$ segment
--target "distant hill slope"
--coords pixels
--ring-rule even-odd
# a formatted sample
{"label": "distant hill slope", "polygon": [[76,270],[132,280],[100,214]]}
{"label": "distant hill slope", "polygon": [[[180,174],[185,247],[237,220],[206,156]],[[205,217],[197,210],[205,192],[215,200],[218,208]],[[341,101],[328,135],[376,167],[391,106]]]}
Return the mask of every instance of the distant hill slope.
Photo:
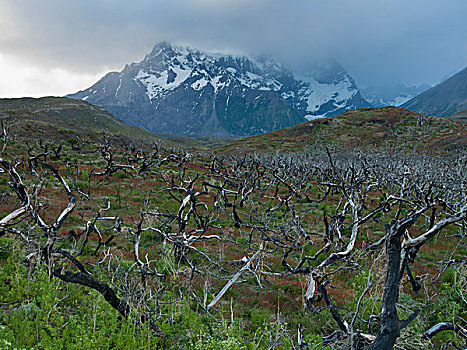
{"label": "distant hill slope", "polygon": [[455,120],[462,122],[467,123],[467,109],[461,111],[456,113],[449,116],[450,119]]}
{"label": "distant hill slope", "polygon": [[127,125],[102,108],[93,105],[84,101],[59,97],[45,97],[37,99],[29,98],[0,99],[0,116],[10,124],[10,133],[16,137],[26,137],[30,139],[65,139],[79,136],[100,137],[104,133],[133,140],[155,140],[156,136],[141,128]]}
{"label": "distant hill slope", "polygon": [[280,151],[297,151],[316,146],[325,145],[337,145],[347,148],[360,148],[378,150],[429,152],[440,152],[467,147],[467,125],[447,118],[426,116],[405,109],[393,107],[382,107],[380,108],[368,108],[348,111],[336,117],[313,120],[270,133],[236,140],[227,145],[217,147],[216,152],[242,152],[263,151],[269,152]]}
{"label": "distant hill slope", "polygon": [[448,116],[460,111],[467,109],[467,67],[462,70],[445,81],[422,93],[411,100],[401,105],[401,107],[421,113],[429,115]]}

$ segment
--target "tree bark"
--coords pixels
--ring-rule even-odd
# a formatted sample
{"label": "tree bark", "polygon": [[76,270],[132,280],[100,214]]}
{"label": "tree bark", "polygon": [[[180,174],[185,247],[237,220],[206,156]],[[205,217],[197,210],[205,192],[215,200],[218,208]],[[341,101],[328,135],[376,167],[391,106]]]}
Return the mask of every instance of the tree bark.
{"label": "tree bark", "polygon": [[401,235],[386,223],[385,227],[386,235],[386,250],[387,258],[386,279],[382,301],[382,309],[380,317],[381,321],[381,328],[376,340],[369,345],[368,350],[388,350],[392,349],[397,338],[400,334],[400,322],[397,315],[396,304],[398,300],[400,279],[401,242]]}
{"label": "tree bark", "polygon": [[102,294],[105,300],[125,318],[129,315],[130,311],[129,305],[125,302],[119,299],[115,292],[105,283],[94,278],[90,275],[82,272],[71,273],[73,272],[66,271],[62,273],[60,269],[55,269],[52,274],[65,282],[79,284],[93,289],[97,291]]}

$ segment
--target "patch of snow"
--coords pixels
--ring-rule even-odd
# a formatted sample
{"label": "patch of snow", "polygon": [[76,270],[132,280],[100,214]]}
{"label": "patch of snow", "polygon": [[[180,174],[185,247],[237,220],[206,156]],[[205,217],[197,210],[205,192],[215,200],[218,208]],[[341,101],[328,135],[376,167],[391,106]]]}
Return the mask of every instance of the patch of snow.
{"label": "patch of snow", "polygon": [[119,81],[119,85],[116,90],[115,95],[116,98],[117,96],[117,95],[121,87],[122,83],[122,79],[120,77]]}
{"label": "patch of snow", "polygon": [[243,85],[252,89],[256,89],[264,91],[268,91],[272,90],[277,91],[282,88],[282,84],[277,80],[267,76],[268,75],[262,76],[247,70],[244,74],[236,76],[236,79]]}
{"label": "patch of snow", "polygon": [[219,75],[215,77],[210,81],[210,83],[214,88],[216,94],[217,92],[217,91],[223,88],[227,85],[228,85],[228,80],[222,82],[219,80],[221,80],[223,76],[219,76]]}
{"label": "patch of snow", "polygon": [[354,87],[348,76],[347,76],[336,84],[324,84],[319,82],[312,78],[299,78],[308,85],[308,90],[305,94],[307,102],[307,112],[315,112],[324,104],[330,101],[334,101],[338,105],[343,105],[357,93],[357,91]]}
{"label": "patch of snow", "polygon": [[203,77],[199,79],[198,80],[191,84],[191,86],[193,89],[198,91],[204,88],[209,82],[205,77]]}
{"label": "patch of snow", "polygon": [[185,81],[189,77],[192,72],[192,69],[185,69],[179,66],[172,66],[172,70],[176,75],[172,82],[168,83],[168,70],[163,70],[160,74],[156,73],[150,74],[141,69],[139,70],[137,74],[134,78],[135,81],[140,81],[146,88],[146,93],[150,100],[168,90],[173,90]]}
{"label": "patch of snow", "polygon": [[246,72],[247,77],[251,80],[260,80],[263,78],[258,75],[249,71]]}
{"label": "patch of snow", "polygon": [[393,103],[394,106],[399,106],[412,99],[414,97],[410,95],[408,96],[398,96],[394,98]]}
{"label": "patch of snow", "polygon": [[192,71],[191,69],[184,69],[181,67],[173,67],[173,70],[176,74],[175,80],[171,83],[166,85],[168,89],[172,89],[178,86],[186,80],[190,75]]}
{"label": "patch of snow", "polygon": [[286,99],[290,98],[294,98],[295,96],[295,92],[293,91],[286,91],[288,92],[283,92],[281,95],[282,98]]}
{"label": "patch of snow", "polygon": [[309,121],[316,119],[324,118],[327,116],[323,115],[314,115],[308,114],[303,117]]}
{"label": "patch of snow", "polygon": [[272,83],[273,86],[273,90],[277,91],[281,89],[282,87],[282,83],[281,83],[274,79]]}
{"label": "patch of snow", "polygon": [[153,54],[153,56],[157,56],[161,54],[159,53],[162,53],[163,49],[161,47],[157,52]]}
{"label": "patch of snow", "polygon": [[246,79],[244,78],[246,77],[241,76],[237,78],[239,79],[238,80],[242,85],[254,88],[254,84],[252,84],[252,82]]}

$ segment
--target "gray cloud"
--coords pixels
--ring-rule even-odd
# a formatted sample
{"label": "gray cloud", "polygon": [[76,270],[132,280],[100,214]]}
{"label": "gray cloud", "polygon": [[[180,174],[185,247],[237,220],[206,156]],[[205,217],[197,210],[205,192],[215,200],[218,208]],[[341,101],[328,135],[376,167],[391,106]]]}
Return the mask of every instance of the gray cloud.
{"label": "gray cloud", "polygon": [[435,83],[447,75],[463,68],[467,61],[467,31],[464,18],[467,11],[467,2],[463,0],[390,0],[176,0],[164,1],[136,0],[132,2],[120,0],[83,0],[77,1],[55,0],[0,0],[0,54],[18,57],[19,61],[47,69],[60,67],[76,74],[91,75],[110,70],[120,70],[126,63],[141,60],[157,41],[164,40],[210,50],[255,54],[270,53],[287,62],[303,64],[316,59],[329,56],[337,58],[361,85],[400,82],[419,83],[424,82]]}

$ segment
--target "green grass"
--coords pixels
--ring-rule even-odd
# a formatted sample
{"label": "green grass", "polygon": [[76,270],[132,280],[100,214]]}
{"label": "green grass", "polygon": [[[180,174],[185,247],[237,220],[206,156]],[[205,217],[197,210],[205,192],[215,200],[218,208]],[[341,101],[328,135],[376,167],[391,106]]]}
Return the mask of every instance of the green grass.
{"label": "green grass", "polygon": [[[240,267],[229,262],[252,254],[259,246],[261,234],[259,230],[254,231],[250,242],[250,227],[236,227],[232,219],[232,209],[215,189],[206,196],[197,196],[197,203],[206,202],[197,210],[206,215],[217,207],[219,211],[211,216],[212,232],[221,236],[222,240],[202,242],[195,247],[224,268],[214,266],[198,253],[190,250],[187,254],[201,272],[190,279],[191,266],[184,261],[176,258],[173,246],[159,233],[148,230],[141,235],[140,255],[152,260],[164,277],[150,277],[149,282],[160,303],[160,318],[156,321],[166,336],[160,339],[148,329],[148,324],[139,325],[131,317],[125,320],[93,290],[64,283],[50,276],[42,263],[25,269],[22,257],[27,253],[18,240],[0,252],[0,348],[72,349],[76,348],[119,349],[267,349],[272,339],[280,335],[279,349],[290,349],[294,340],[298,323],[302,324],[310,348],[322,341],[321,335],[330,333],[337,328],[323,302],[317,303],[318,313],[304,310],[302,301],[307,275],[287,275],[282,264],[283,248],[267,242],[269,253],[262,256],[260,268],[272,274],[261,276],[261,287],[251,273],[242,274],[241,282],[232,287],[217,306],[208,313],[202,306],[203,297],[208,303]],[[194,154],[188,163],[168,162],[142,175],[131,176],[120,170],[105,179],[95,175],[87,182],[91,169],[106,165],[100,158],[99,147],[91,140],[77,150],[65,143],[63,160],[52,160],[70,184],[87,193],[77,194],[77,206],[62,228],[60,246],[70,249],[74,241],[68,237],[70,228],[78,232],[110,201],[112,205],[101,215],[122,217],[125,229],[106,247],[129,273],[131,278],[135,277],[132,237],[127,229],[134,228],[142,210],[165,214],[176,213],[187,192],[173,191],[177,201],[165,190],[172,182],[176,186],[186,186],[196,175],[200,175],[194,186],[194,191],[201,191],[203,181],[221,185],[227,179],[210,169],[212,158],[204,154]],[[276,188],[282,199],[290,193],[289,187],[277,182],[265,165],[252,170],[261,180],[238,213],[245,223],[259,225],[259,217],[273,230],[297,232],[293,222],[299,215],[305,231],[323,233],[322,212],[333,213],[339,204],[339,196],[335,195],[320,204],[315,201],[326,191],[310,179],[300,184],[312,200],[292,196],[293,212],[284,205],[276,211],[266,212],[279,203],[279,198],[272,198]],[[466,288],[459,270],[448,269],[441,279],[432,285],[429,279],[425,280],[423,293],[414,293],[404,284],[400,300],[401,315],[406,315],[416,307],[422,308],[422,313],[402,336],[405,342],[411,334],[419,334],[437,322],[467,317],[465,304],[459,293]],[[344,269],[329,277],[329,290],[336,305],[355,311],[357,298],[366,286],[368,273],[352,269]],[[414,273],[434,275],[433,268],[440,268],[439,261],[459,243],[455,227],[449,227],[438,240],[434,239],[422,249],[417,260],[421,264],[414,267]],[[354,263],[367,268],[375,257],[360,248],[367,232],[373,240],[383,236],[384,224],[390,221],[395,212],[393,208],[363,225],[357,243],[357,252],[343,267],[352,267]],[[67,204],[68,196],[59,188],[59,182],[48,174],[38,200],[48,203],[40,211],[50,224]],[[361,303],[361,315],[367,317],[379,309],[385,270],[383,256],[373,271],[373,278],[378,284]],[[94,263],[104,255],[93,256],[98,241],[95,234],[79,259],[98,277],[109,283],[109,279],[99,268],[86,263]],[[317,239],[313,244],[301,241],[287,259],[293,265],[297,264],[303,255],[313,255],[325,244]],[[5,158],[27,158],[27,148],[19,141],[6,151]],[[383,199],[381,190],[373,190],[363,211],[369,211]],[[0,210],[5,216],[17,203],[17,198],[12,195],[0,201]],[[25,174],[24,184],[30,188],[37,180],[27,169],[27,165],[19,163],[18,171]],[[113,222],[96,222],[104,240],[112,234]],[[0,193],[12,193],[5,173],[0,179]],[[167,233],[175,233],[179,228],[175,222],[161,228]],[[464,257],[467,249],[460,244],[452,258]],[[441,334],[432,341],[440,346],[451,334]],[[127,161],[119,148],[115,155],[116,163]],[[160,221],[152,217],[143,225],[159,227]],[[426,227],[426,219],[421,219],[413,228],[419,231]],[[13,241],[12,235],[0,237],[0,246]],[[32,142],[30,152],[38,154],[43,148]],[[229,187],[233,189],[247,178],[246,168],[244,175]],[[30,226],[30,230],[43,239],[43,230]],[[196,227],[197,221],[190,216],[186,227]],[[249,139],[252,148],[261,145],[258,138]],[[363,121],[372,114],[368,110],[365,115],[354,117]],[[233,172],[233,162],[226,162],[228,170]],[[350,234],[348,227],[340,232],[346,237]],[[309,264],[316,266],[322,261],[321,257]],[[327,129],[329,124],[320,124],[320,132]],[[19,222],[20,227],[27,228],[28,222]],[[366,325],[358,321],[357,326],[365,330]],[[54,308],[53,304],[71,294]],[[285,145],[293,149],[294,140]],[[233,200],[233,194],[227,194],[229,201]],[[383,190],[392,190],[390,183]],[[343,220],[350,222],[349,214]]]}

